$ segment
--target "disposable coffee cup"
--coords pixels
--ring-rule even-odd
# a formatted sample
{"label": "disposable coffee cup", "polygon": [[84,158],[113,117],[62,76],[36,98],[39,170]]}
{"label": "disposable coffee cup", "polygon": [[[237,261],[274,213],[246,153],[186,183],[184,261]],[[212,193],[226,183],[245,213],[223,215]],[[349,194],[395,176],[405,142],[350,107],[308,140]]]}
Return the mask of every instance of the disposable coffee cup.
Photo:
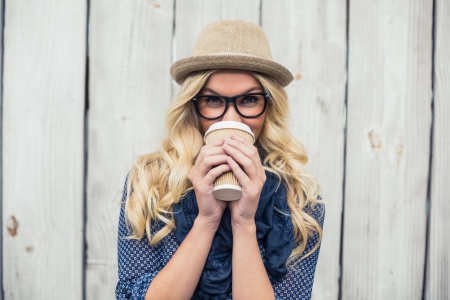
{"label": "disposable coffee cup", "polygon": [[[247,140],[253,144],[255,141],[254,135],[248,126],[242,123],[233,121],[223,121],[212,124],[205,134],[204,140],[207,144],[217,140],[221,140],[224,138],[229,138],[233,134],[244,137]],[[219,200],[230,201],[239,200],[242,196],[242,189],[237,179],[232,171],[228,171],[217,177],[214,183],[213,194],[215,198]]]}

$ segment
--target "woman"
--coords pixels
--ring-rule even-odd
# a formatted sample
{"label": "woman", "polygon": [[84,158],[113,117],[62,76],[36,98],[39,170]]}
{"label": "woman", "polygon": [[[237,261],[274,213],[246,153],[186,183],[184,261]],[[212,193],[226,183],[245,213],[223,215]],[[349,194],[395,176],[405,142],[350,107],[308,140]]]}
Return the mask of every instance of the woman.
{"label": "woman", "polygon": [[[174,62],[171,69],[172,78],[181,85],[180,92],[169,109],[166,119],[167,137],[158,152],[141,157],[129,174],[125,188],[119,224],[118,254],[119,258],[119,282],[116,289],[116,299],[309,299],[321,240],[324,211],[318,195],[319,187],[316,181],[305,169],[307,158],[303,147],[291,135],[286,125],[288,114],[287,96],[283,88],[293,80],[292,75],[287,69],[273,61],[265,34],[259,26],[241,21],[223,21],[210,24],[200,34],[191,57]],[[237,121],[249,126],[257,142],[253,145],[238,135],[204,145],[203,137],[209,126],[220,121]],[[212,192],[214,181],[221,173],[232,171],[242,187],[242,199],[228,202],[215,199]]]}

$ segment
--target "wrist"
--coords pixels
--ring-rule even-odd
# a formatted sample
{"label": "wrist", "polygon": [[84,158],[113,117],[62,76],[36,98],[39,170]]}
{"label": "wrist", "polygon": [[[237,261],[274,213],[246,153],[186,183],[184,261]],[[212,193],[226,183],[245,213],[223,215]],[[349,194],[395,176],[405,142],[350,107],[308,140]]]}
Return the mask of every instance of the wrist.
{"label": "wrist", "polygon": [[256,237],[256,224],[253,218],[250,220],[244,220],[234,221],[232,220],[231,224],[233,235],[255,235]]}
{"label": "wrist", "polygon": [[217,220],[206,217],[203,216],[199,214],[195,220],[194,222],[194,226],[200,228],[205,231],[215,233],[217,230],[220,224],[220,220],[217,221]]}

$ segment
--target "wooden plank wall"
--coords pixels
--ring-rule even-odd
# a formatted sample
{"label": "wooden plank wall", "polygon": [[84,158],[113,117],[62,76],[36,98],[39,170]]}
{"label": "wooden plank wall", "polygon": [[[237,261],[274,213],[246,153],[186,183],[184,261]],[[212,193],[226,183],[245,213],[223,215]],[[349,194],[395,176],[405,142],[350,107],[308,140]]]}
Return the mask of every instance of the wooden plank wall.
{"label": "wooden plank wall", "polygon": [[368,1],[351,2],[349,14],[349,39],[347,148],[343,245],[342,299],[421,299],[423,282],[426,239],[426,206],[429,164],[432,88],[431,84],[433,1],[394,1],[384,0],[375,2]]}
{"label": "wooden plank wall", "polygon": [[434,130],[432,149],[433,153],[432,158],[430,213],[427,273],[426,278],[426,300],[437,299],[450,299],[450,239],[449,235],[450,223],[450,203],[448,199],[450,194],[449,178],[450,162],[450,123],[449,119],[450,111],[450,1],[439,0],[435,2],[434,70],[433,74],[434,84]]}
{"label": "wooden plank wall", "polygon": [[[260,23],[267,33],[275,61],[282,63],[298,76],[296,82],[300,82],[299,72],[305,72],[307,82],[314,82],[312,86],[307,84],[297,83],[297,90],[291,85],[288,90],[291,99],[314,98],[318,101],[311,105],[303,101],[295,101],[291,103],[294,133],[300,141],[309,141],[305,143],[310,148],[310,161],[317,161],[312,170],[325,185],[324,189],[332,196],[326,199],[334,204],[327,213],[327,227],[324,234],[334,237],[329,240],[330,248],[324,248],[318,270],[316,282],[324,283],[314,290],[316,299],[336,298],[338,294],[339,258],[340,236],[340,222],[343,168],[343,143],[345,119],[344,103],[345,89],[345,42],[345,24],[346,12],[344,3],[335,5],[317,4],[311,7],[307,7],[307,1],[286,1],[281,4],[274,1],[247,1],[242,8],[242,2],[204,1],[177,1],[176,38],[177,42],[176,59],[188,56],[201,29],[210,22],[220,19],[241,19],[251,22]],[[324,32],[316,33],[323,36],[321,42],[329,44],[317,46],[317,41],[309,38],[317,32],[307,32],[315,27],[313,26],[332,17],[328,28],[321,28]],[[322,147],[327,146],[337,149],[332,155],[318,163]],[[315,47],[323,50],[322,56],[315,55],[315,61],[308,64],[308,59],[314,52]],[[328,59],[328,63],[333,64],[332,72],[324,68],[317,68],[318,65],[327,66],[319,61]],[[295,112],[301,113],[307,111],[309,115],[298,118],[294,116]],[[316,137],[324,135],[331,138],[326,140],[326,145]],[[323,89],[323,84],[331,84],[333,88]],[[306,66],[298,58],[305,55]],[[298,24],[299,31],[289,30]],[[302,91],[303,84],[307,86],[308,90]],[[298,11],[305,12],[298,18]],[[198,16],[193,23],[192,15]],[[302,45],[307,40],[310,44]],[[310,14],[317,10],[318,14]],[[334,38],[327,41],[327,37]],[[286,17],[292,14],[292,18]],[[329,165],[333,166],[331,171]]]}
{"label": "wooden plank wall", "polygon": [[[3,28],[1,28],[0,33],[0,77],[3,78]],[[2,132],[3,116],[3,84],[0,83],[0,132]],[[3,240],[4,239],[0,238],[0,274],[3,274]],[[0,176],[0,216],[3,216],[2,208],[3,198],[3,194],[2,190],[3,186],[3,176]],[[0,134],[0,171],[3,175],[2,155],[3,143],[2,137],[1,139],[2,134]],[[4,7],[3,0],[0,3],[0,23],[3,27]],[[3,280],[0,280],[0,300],[3,300]],[[3,232],[3,221],[0,224],[0,232]]]}
{"label": "wooden plank wall", "polygon": [[3,290],[5,299],[81,299],[83,295],[83,205],[84,117],[87,2],[49,0],[36,2],[7,0],[5,6],[3,85],[3,130],[2,134],[3,184],[3,201],[2,205],[3,219]]}
{"label": "wooden plank wall", "polygon": [[290,101],[293,133],[308,149],[310,171],[319,179],[327,205],[324,236],[313,292],[313,299],[450,299],[450,256],[448,188],[450,91],[450,6],[446,0],[353,1],[265,0],[137,0],[41,1],[37,4],[23,0],[6,0],[0,4],[5,13],[3,54],[2,101],[2,191],[0,203],[2,240],[0,248],[3,292],[0,299],[113,299],[117,276],[117,221],[125,177],[139,155],[156,150],[164,135],[164,114],[179,86],[170,79],[169,68],[173,61],[190,55],[196,38],[206,24],[220,19],[240,19],[260,24],[266,32],[274,59],[284,65],[293,73],[295,80],[287,89]]}
{"label": "wooden plank wall", "polygon": [[125,178],[137,156],[157,149],[162,137],[165,111],[171,98],[171,81],[169,71],[172,56],[171,52],[173,28],[173,0],[159,1],[95,0],[90,2],[90,25],[89,48],[90,58],[88,136],[88,146],[87,219],[87,264],[86,299],[114,299],[114,288],[117,281],[117,232],[118,216]]}
{"label": "wooden plank wall", "polygon": [[[339,292],[339,259],[343,179],[345,110],[346,64],[346,8],[345,1],[282,1],[263,1],[262,12],[262,25],[268,36],[274,59],[288,68],[295,75],[295,80],[287,88],[290,104],[293,134],[305,145],[309,155],[309,169],[319,181],[323,190],[322,197],[327,201],[324,234],[325,238],[321,250],[312,297],[316,299],[337,299]],[[330,149],[325,156],[323,149]]]}

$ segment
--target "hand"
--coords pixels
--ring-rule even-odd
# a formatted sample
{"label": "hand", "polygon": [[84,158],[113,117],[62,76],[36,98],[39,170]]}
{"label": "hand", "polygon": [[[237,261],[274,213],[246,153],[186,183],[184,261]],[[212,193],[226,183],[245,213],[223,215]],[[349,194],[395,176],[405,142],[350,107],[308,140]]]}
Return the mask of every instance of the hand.
{"label": "hand", "polygon": [[227,203],[214,198],[213,193],[213,183],[216,178],[223,173],[231,170],[229,165],[227,163],[227,156],[222,147],[224,142],[219,140],[208,144],[202,147],[193,168],[190,173],[189,178],[193,185],[199,209],[199,213],[198,218],[203,219],[208,223],[214,226],[218,226],[220,222]]}
{"label": "hand", "polygon": [[223,149],[225,153],[229,155],[227,162],[242,187],[242,197],[240,200],[229,202],[229,206],[232,219],[232,226],[245,226],[249,225],[254,226],[254,218],[258,205],[262,189],[266,179],[265,171],[261,163],[259,155],[255,146],[242,137],[234,135],[229,139],[224,139]]}

